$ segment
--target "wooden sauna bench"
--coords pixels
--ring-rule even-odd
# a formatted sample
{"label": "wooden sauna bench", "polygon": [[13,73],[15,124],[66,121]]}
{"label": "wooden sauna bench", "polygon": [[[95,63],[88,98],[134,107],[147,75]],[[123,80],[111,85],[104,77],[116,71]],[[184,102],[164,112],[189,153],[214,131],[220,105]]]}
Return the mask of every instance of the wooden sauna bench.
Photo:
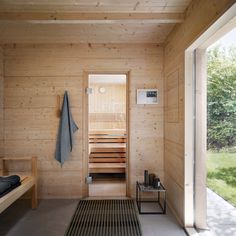
{"label": "wooden sauna bench", "polygon": [[125,173],[126,167],[126,132],[123,130],[96,130],[90,131],[89,136],[89,173]]}
{"label": "wooden sauna bench", "polygon": [[27,175],[19,175],[21,179],[21,185],[17,187],[7,194],[0,198],[0,213],[2,212],[18,199],[24,194],[29,191],[31,190],[31,205],[32,209],[38,208],[37,207],[37,158],[35,157],[21,157],[17,158],[0,158],[0,161],[2,161],[2,171],[1,175],[4,176],[6,172],[6,162],[16,162],[23,161],[21,162],[29,161],[31,164],[31,173]]}

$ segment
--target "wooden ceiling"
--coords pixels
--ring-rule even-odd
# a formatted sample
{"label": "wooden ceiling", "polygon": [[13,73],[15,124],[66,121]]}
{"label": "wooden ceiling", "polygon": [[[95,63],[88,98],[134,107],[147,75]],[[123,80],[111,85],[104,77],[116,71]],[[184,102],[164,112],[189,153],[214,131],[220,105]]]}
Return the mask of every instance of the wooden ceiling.
{"label": "wooden ceiling", "polygon": [[99,1],[89,0],[0,0],[0,43],[163,43],[175,24],[181,23],[184,18],[184,12],[191,0],[103,0]]}

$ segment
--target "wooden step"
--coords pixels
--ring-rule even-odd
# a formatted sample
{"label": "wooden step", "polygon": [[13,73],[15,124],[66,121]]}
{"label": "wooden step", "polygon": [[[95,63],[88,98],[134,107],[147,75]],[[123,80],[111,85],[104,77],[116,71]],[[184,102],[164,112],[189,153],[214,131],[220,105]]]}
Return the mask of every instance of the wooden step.
{"label": "wooden step", "polygon": [[104,143],[101,143],[97,144],[92,144],[88,145],[92,148],[93,147],[104,147],[111,148],[115,148],[119,147],[120,149],[120,147],[125,148],[126,146],[126,144],[122,143],[108,143],[102,144]]}
{"label": "wooden step", "polygon": [[89,135],[90,140],[91,139],[95,138],[108,139],[112,138],[117,139],[124,139],[122,138],[126,139],[126,136],[124,135],[120,135],[112,134],[108,135],[110,134],[104,135],[100,134],[102,135]]}
{"label": "wooden step", "polygon": [[92,153],[88,156],[92,158],[96,157],[94,158],[98,157],[107,158],[111,157],[110,158],[114,157],[115,158],[119,158],[126,157],[126,153]]}
{"label": "wooden step", "polygon": [[108,134],[115,135],[113,134],[124,135],[126,134],[126,131],[123,129],[108,129],[104,130],[104,129],[102,130],[91,130],[89,131],[89,135],[94,135],[103,134],[107,135]]}
{"label": "wooden step", "polygon": [[95,131],[90,131],[89,138],[89,173],[125,173],[126,163],[126,134],[125,130],[93,130]]}
{"label": "wooden step", "polygon": [[124,138],[90,138],[89,141],[89,143],[125,143],[126,141],[126,139]]}
{"label": "wooden step", "polygon": [[124,153],[126,152],[126,148],[101,148],[97,147],[99,148],[92,148],[90,149],[90,153]]}
{"label": "wooden step", "polygon": [[98,144],[90,144],[89,147],[90,153],[106,153],[110,152],[113,153],[116,152],[114,153],[124,152],[122,153],[126,152],[126,144],[120,143],[107,143],[105,144],[102,143]]}
{"label": "wooden step", "polygon": [[125,173],[126,165],[126,163],[89,163],[89,173]]}
{"label": "wooden step", "polygon": [[107,158],[109,157],[103,158],[91,158],[90,156],[89,161],[91,163],[124,163],[126,162],[126,158]]}

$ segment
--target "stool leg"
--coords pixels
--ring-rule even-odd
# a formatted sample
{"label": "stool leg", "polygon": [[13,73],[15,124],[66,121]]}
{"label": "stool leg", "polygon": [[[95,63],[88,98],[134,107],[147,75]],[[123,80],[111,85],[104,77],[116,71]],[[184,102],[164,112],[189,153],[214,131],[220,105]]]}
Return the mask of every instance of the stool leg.
{"label": "stool leg", "polygon": [[37,188],[36,184],[32,187],[31,200],[31,207],[32,209],[36,209],[38,204],[37,197]]}
{"label": "stool leg", "polygon": [[166,212],[166,192],[164,192],[164,215]]}

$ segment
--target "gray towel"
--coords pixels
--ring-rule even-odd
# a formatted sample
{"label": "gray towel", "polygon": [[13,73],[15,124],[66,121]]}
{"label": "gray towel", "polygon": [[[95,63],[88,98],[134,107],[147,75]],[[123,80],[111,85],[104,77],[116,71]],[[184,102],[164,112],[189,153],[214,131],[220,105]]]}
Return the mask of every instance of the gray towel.
{"label": "gray towel", "polygon": [[72,117],[72,115],[70,109],[68,95],[67,91],[65,91],[62,108],[61,116],[58,134],[56,148],[55,159],[61,163],[61,167],[64,163],[66,159],[67,161],[70,152],[72,151],[73,145],[73,133],[77,131],[79,129],[78,128]]}

